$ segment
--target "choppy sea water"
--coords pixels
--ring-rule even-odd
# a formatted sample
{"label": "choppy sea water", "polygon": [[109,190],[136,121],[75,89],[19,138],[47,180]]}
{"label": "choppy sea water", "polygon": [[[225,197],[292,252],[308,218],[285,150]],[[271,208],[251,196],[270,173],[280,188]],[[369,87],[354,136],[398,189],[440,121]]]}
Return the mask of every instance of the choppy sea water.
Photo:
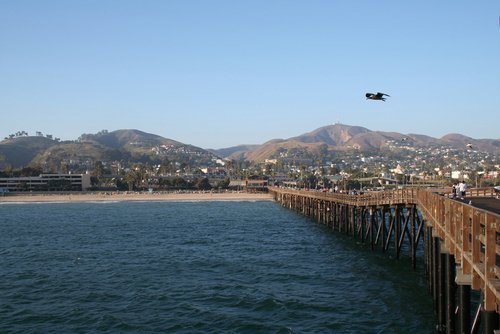
{"label": "choppy sea water", "polygon": [[433,333],[435,320],[431,300],[421,271],[413,271],[408,260],[393,260],[388,255],[370,251],[366,246],[273,203],[264,202],[153,202],[26,204],[0,204],[0,333]]}

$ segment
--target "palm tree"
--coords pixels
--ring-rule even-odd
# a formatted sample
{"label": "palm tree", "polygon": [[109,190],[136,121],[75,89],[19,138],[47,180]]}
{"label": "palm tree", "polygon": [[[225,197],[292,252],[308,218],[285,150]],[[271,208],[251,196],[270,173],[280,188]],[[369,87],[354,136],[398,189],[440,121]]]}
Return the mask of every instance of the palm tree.
{"label": "palm tree", "polygon": [[137,170],[132,169],[126,174],[125,179],[128,185],[130,191],[131,191],[138,186],[137,185],[140,180],[140,175]]}

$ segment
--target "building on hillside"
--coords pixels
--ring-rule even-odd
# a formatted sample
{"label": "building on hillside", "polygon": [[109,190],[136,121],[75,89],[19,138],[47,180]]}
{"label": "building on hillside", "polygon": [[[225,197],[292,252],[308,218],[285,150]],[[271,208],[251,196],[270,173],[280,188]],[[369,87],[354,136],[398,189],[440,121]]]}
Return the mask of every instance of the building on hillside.
{"label": "building on hillside", "polygon": [[392,169],[390,169],[390,172],[394,174],[405,174],[405,171],[403,167],[399,164],[398,164],[396,168]]}
{"label": "building on hillside", "polygon": [[90,174],[40,174],[39,176],[23,177],[18,177],[0,178],[0,188],[5,192],[21,192],[44,191],[85,191],[91,187]]}
{"label": "building on hillside", "polygon": [[488,171],[490,172],[485,172],[483,176],[484,179],[493,179],[497,178],[499,174],[498,171]]}
{"label": "building on hillside", "polygon": [[465,172],[461,171],[452,171],[451,176],[452,179],[462,180],[467,179],[469,179],[469,175]]}
{"label": "building on hillside", "polygon": [[364,178],[360,178],[356,179],[361,184],[365,186],[369,185],[376,186],[394,185],[398,184],[398,180],[396,179],[384,177],[368,177]]}

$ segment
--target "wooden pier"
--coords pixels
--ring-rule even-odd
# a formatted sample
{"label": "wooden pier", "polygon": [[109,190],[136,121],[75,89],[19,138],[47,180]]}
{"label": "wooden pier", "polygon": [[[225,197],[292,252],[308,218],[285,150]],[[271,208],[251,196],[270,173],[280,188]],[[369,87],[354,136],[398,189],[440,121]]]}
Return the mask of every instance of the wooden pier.
{"label": "wooden pier", "polygon": [[[373,250],[379,249],[383,252],[393,252],[398,260],[405,249],[412,260],[412,265],[416,269],[417,258],[423,258],[425,275],[429,283],[429,291],[433,298],[437,319],[437,333],[494,333],[499,327],[500,297],[500,241],[499,237],[500,225],[500,214],[471,206],[476,199],[484,201],[489,198],[494,208],[500,207],[500,202],[492,188],[469,190],[465,201],[451,200],[446,193],[435,190],[420,188],[411,188],[392,191],[372,192],[359,195],[336,194],[316,191],[296,190],[274,187],[269,189],[275,200],[285,207],[312,218],[336,231],[342,232],[369,244]],[[417,249],[423,250],[418,257]]]}

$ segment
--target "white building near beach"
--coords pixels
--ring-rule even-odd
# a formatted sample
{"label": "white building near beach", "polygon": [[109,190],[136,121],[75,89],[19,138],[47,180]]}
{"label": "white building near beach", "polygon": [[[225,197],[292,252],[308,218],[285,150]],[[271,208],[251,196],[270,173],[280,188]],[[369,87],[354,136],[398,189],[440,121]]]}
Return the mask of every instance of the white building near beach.
{"label": "white building near beach", "polygon": [[2,189],[6,192],[22,192],[45,191],[85,191],[91,187],[90,174],[40,174],[39,176],[19,177],[0,178],[0,189]]}

